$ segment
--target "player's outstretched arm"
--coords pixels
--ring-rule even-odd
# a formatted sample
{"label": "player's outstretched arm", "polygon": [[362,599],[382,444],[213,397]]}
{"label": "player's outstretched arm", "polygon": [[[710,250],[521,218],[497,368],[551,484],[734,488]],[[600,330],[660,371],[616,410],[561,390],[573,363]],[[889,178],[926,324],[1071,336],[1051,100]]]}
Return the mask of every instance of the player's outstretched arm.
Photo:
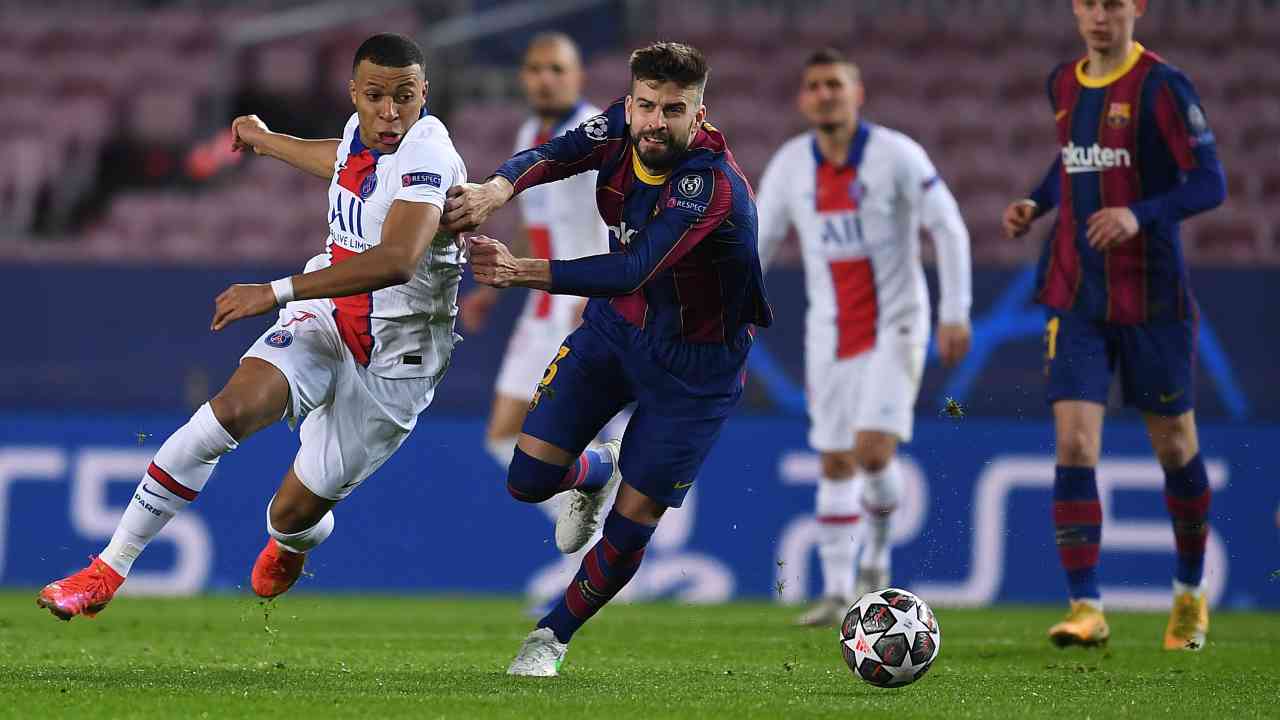
{"label": "player's outstretched arm", "polygon": [[340,139],[308,140],[270,131],[262,120],[255,115],[238,116],[232,123],[233,151],[252,150],[257,154],[276,158],[298,169],[321,178],[331,179],[334,171],[336,153]]}
{"label": "player's outstretched arm", "polygon": [[969,351],[971,342],[969,315],[972,298],[972,285],[970,237],[957,203],[949,189],[938,176],[927,180],[921,196],[921,208],[922,224],[929,230],[937,253],[940,294],[938,313],[937,346],[944,365],[952,366],[960,362]]}
{"label": "player's outstretched arm", "polygon": [[422,258],[431,245],[438,231],[441,209],[432,203],[397,200],[392,203],[383,227],[379,244],[340,263],[318,271],[296,275],[268,284],[237,284],[229,288],[216,298],[211,330],[217,331],[238,319],[260,315],[293,300],[340,297],[368,292],[408,282],[413,276]]}

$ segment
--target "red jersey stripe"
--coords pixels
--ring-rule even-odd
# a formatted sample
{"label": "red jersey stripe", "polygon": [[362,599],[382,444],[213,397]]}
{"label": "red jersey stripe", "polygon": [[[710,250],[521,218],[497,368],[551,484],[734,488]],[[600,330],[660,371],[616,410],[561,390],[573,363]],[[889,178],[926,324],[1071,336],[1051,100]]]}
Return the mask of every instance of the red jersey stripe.
{"label": "red jersey stripe", "polygon": [[853,357],[874,347],[876,341],[878,306],[874,274],[870,259],[830,261],[829,266],[836,297],[837,359]]}
{"label": "red jersey stripe", "polygon": [[[371,327],[371,317],[373,302],[373,292],[333,298],[335,308],[335,320],[341,338],[359,364],[365,367],[369,364],[374,345],[374,340]],[[336,264],[358,254],[333,243],[330,248],[332,263]]]}

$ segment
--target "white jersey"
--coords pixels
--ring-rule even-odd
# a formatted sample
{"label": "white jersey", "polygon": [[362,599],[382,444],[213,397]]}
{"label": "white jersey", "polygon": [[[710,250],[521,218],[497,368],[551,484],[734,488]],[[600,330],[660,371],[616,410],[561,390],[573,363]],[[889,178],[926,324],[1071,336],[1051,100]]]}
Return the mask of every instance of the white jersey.
{"label": "white jersey", "polygon": [[922,148],[903,133],[861,122],[853,140],[848,161],[838,168],[822,160],[813,133],[805,133],[786,142],[768,163],[757,194],[760,257],[766,264],[791,225],[798,231],[806,274],[807,302],[806,343],[808,352],[834,358],[849,358],[874,348],[878,337],[892,337],[925,344],[929,331],[929,296],[920,258],[920,227],[929,229],[937,249],[941,289],[940,322],[967,322],[970,303],[970,267],[968,234],[954,199]]}
{"label": "white jersey", "polygon": [[[465,167],[441,121],[431,115],[420,118],[402,139],[396,153],[382,154],[365,147],[358,136],[358,118],[354,113],[347,123],[336,153],[334,176],[329,189],[327,253],[309,263],[308,269],[317,269],[343,261],[380,243],[383,224],[394,201],[425,202],[443,209],[447,189],[466,180]],[[453,343],[453,326],[462,260],[461,250],[450,236],[440,232],[409,282],[367,293],[333,299],[336,320],[343,341],[359,363],[376,375],[392,378],[434,377],[446,368]]]}
{"label": "white jersey", "polygon": [[[591,170],[563,180],[529,188],[518,196],[523,225],[530,244],[529,255],[536,258],[566,260],[609,252],[608,232],[596,208],[595,197],[597,173]],[[518,153],[541,144],[580,125],[588,119],[600,114],[600,109],[582,101],[545,135],[540,135],[541,119],[532,116],[519,127],[513,149]],[[533,291],[525,310],[526,315],[542,318],[571,313],[580,307],[581,300],[568,296],[555,296],[539,291]],[[563,324],[576,325],[577,318],[557,318]]]}

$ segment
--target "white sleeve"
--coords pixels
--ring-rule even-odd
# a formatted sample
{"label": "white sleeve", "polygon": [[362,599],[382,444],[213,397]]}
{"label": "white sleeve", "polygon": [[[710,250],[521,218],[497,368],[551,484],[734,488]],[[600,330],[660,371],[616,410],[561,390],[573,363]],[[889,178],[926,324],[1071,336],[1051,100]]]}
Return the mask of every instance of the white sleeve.
{"label": "white sleeve", "polygon": [[956,201],[923,149],[913,142],[909,142],[905,154],[904,193],[919,214],[922,226],[928,230],[933,240],[937,257],[940,292],[938,318],[941,323],[968,323],[971,303],[971,273],[970,238]]}
{"label": "white sleeve", "polygon": [[461,160],[450,144],[430,141],[419,141],[406,144],[396,152],[397,176],[391,180],[398,184],[393,200],[404,200],[412,202],[425,202],[436,206],[442,210],[445,203],[445,194],[450,187],[466,181],[465,170]]}
{"label": "white sleeve", "polygon": [[786,196],[786,173],[783,160],[783,150],[779,150],[770,160],[762,176],[757,197],[758,232],[758,253],[762,271],[766,271],[779,246],[785,238],[791,223],[791,219]]}

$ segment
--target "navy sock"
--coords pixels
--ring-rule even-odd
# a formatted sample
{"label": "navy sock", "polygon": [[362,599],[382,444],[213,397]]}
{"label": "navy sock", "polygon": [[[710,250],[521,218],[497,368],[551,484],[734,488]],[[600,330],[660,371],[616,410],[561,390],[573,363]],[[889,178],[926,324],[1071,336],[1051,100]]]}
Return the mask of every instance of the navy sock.
{"label": "navy sock", "polygon": [[536,503],[544,501],[561,491],[562,480],[565,476],[565,467],[545,462],[527,454],[517,446],[508,470],[507,489],[513,497],[523,502]]}
{"label": "navy sock", "polygon": [[645,549],[656,527],[635,522],[611,510],[605,521],[602,539],[588,551],[578,572],[559,601],[536,626],[550,628],[560,642],[568,643],[575,632],[618,593],[634,575],[640,565]]}
{"label": "navy sock", "polygon": [[1172,521],[1177,555],[1175,578],[1181,583],[1197,586],[1201,584],[1208,528],[1207,521],[1211,495],[1207,474],[1201,455],[1197,454],[1181,469],[1165,472],[1166,480],[1165,490],[1166,504]]}
{"label": "navy sock", "polygon": [[613,473],[613,460],[611,454],[600,450],[588,449],[582,453],[564,476],[561,485],[561,489],[577,489],[590,492],[603,488]]}
{"label": "navy sock", "polygon": [[1102,513],[1098,494],[1095,469],[1091,467],[1075,467],[1058,465],[1056,469],[1053,500],[1053,517],[1055,529],[1055,539],[1061,563],[1066,572],[1069,592],[1071,599],[1100,599],[1097,575],[1101,534]]}

